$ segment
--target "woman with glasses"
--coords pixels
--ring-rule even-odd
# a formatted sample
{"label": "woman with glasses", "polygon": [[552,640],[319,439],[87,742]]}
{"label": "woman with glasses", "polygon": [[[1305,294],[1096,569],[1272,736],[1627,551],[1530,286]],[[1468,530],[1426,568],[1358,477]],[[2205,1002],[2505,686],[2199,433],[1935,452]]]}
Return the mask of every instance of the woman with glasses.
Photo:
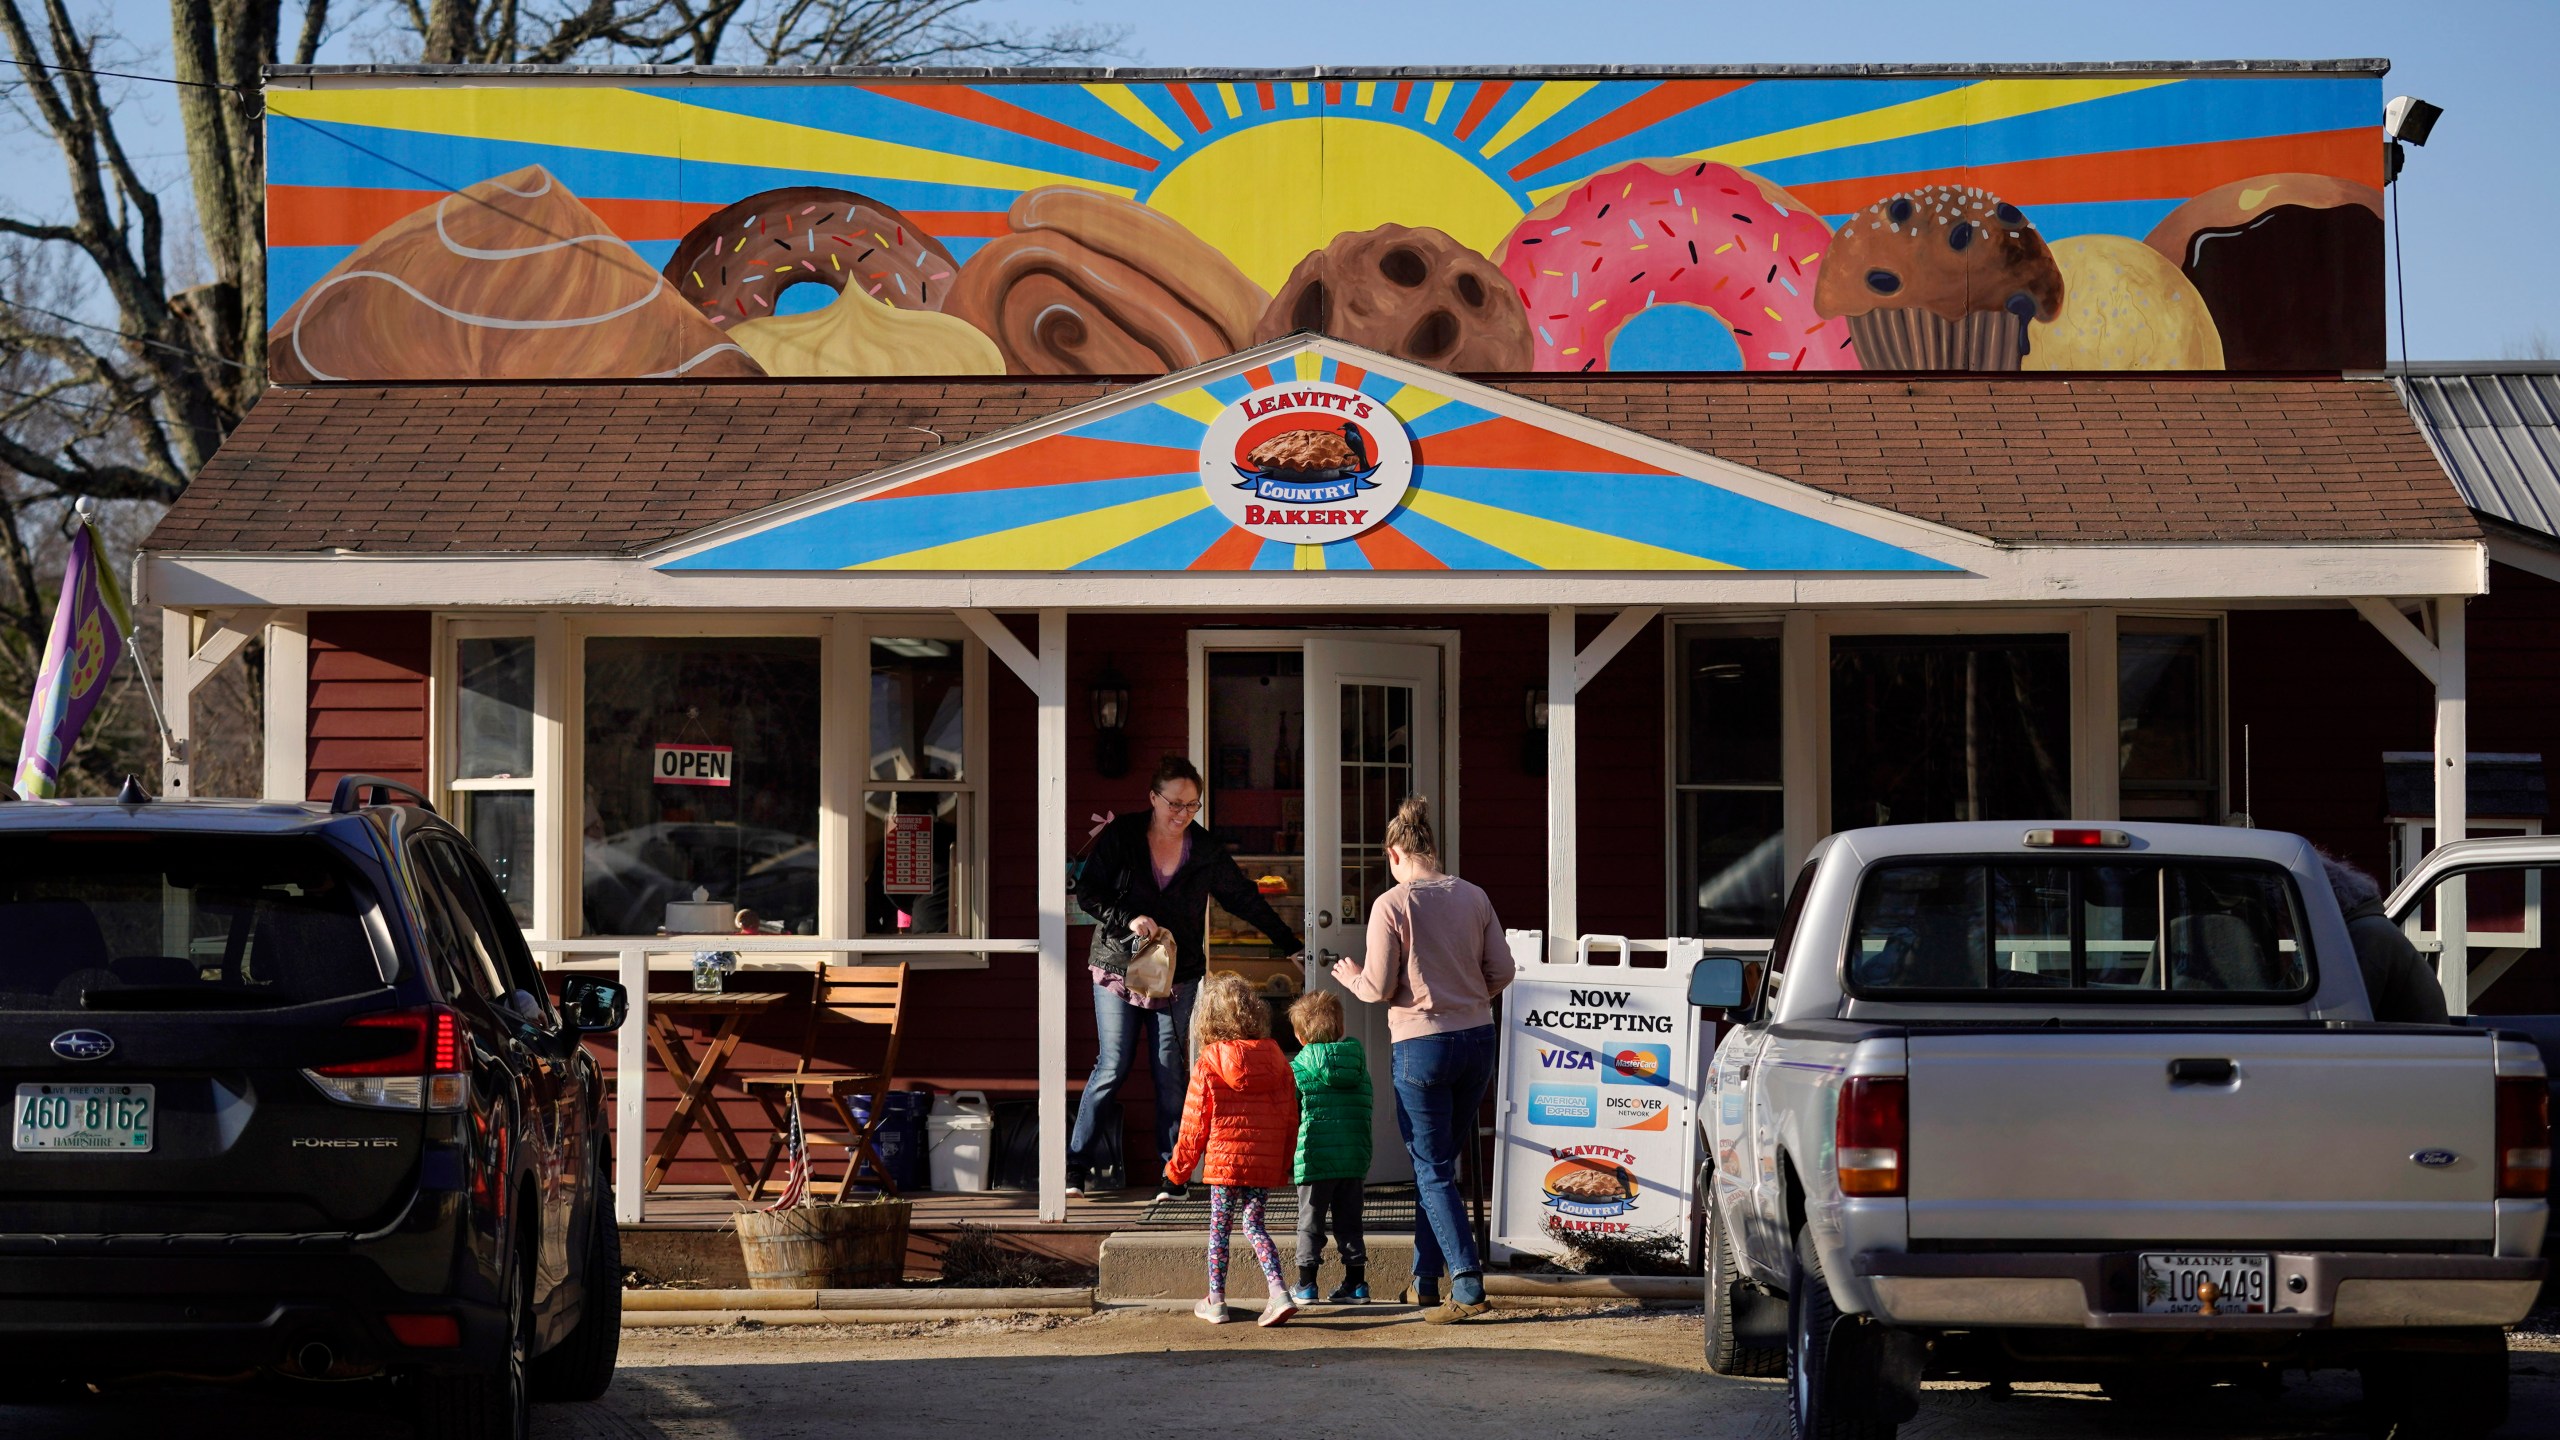
{"label": "woman with glasses", "polygon": [[[1098,964],[1091,966],[1099,1052],[1079,1105],[1069,1146],[1069,1191],[1080,1194],[1096,1161],[1098,1118],[1124,1082],[1143,1038],[1151,1040],[1158,1162],[1173,1153],[1189,1078],[1188,1032],[1193,999],[1206,969],[1206,902],[1213,898],[1232,915],[1260,929],[1282,954],[1299,957],[1302,943],[1223,848],[1195,821],[1202,807],[1203,779],[1188,759],[1167,754],[1155,767],[1146,810],[1114,818],[1095,838],[1075,890],[1078,903],[1105,933],[1142,943],[1160,931],[1172,936],[1176,949],[1173,995],[1159,1000],[1132,995],[1122,976]],[[1174,1183],[1156,1198],[1181,1198],[1186,1188]]]}

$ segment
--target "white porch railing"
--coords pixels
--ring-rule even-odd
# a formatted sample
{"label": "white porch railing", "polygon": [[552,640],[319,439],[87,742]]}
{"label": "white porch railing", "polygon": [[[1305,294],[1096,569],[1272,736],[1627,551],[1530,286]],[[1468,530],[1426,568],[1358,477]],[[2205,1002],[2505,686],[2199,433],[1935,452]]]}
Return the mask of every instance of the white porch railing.
{"label": "white porch railing", "polygon": [[691,970],[690,955],[701,950],[736,952],[741,970],[810,972],[823,963],[892,963],[907,956],[1037,954],[1035,940],[936,938],[884,938],[836,940],[796,936],[703,936],[611,937],[565,940],[527,940],[547,971],[613,971],[630,998],[626,1020],[616,1036],[615,1203],[619,1223],[638,1224],[646,1213],[643,1175],[649,1144],[646,1124],[648,979],[653,970]]}

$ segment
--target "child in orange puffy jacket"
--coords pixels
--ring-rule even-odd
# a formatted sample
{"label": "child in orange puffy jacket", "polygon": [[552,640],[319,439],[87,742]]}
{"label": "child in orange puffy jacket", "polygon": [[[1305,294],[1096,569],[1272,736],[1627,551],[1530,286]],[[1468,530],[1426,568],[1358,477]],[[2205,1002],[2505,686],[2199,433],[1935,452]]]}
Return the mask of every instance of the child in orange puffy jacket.
{"label": "child in orange puffy jacket", "polygon": [[1211,1191],[1211,1229],[1207,1254],[1208,1292],[1194,1313],[1210,1323],[1226,1323],[1225,1279],[1233,1221],[1238,1207],[1270,1297],[1258,1322],[1267,1327],[1284,1323],[1296,1312],[1264,1217],[1268,1190],[1291,1183],[1291,1163],[1297,1127],[1297,1095],[1289,1061],[1268,1035],[1269,1015],[1242,978],[1219,971],[1203,978],[1195,1002],[1192,1033],[1197,1050],[1175,1151],[1165,1167],[1168,1184],[1184,1184],[1197,1164]]}

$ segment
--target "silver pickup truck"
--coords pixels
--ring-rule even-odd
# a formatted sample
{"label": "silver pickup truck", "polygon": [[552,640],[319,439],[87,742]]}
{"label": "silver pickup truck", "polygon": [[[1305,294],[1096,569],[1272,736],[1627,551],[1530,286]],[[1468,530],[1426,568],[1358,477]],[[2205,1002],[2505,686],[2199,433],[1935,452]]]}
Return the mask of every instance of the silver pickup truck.
{"label": "silver pickup truck", "polygon": [[1716,1051],[1702,1104],[1708,1363],[1721,1374],[1788,1376],[1797,1437],[1888,1437],[1916,1412],[1924,1376],[2096,1381],[2117,1396],[2161,1399],[2225,1381],[2278,1384],[2285,1369],[2359,1368],[2371,1408],[2405,1434],[2485,1434],[2506,1416],[2505,1327],[2526,1315],[2540,1285],[2551,1150],[2543,1065],[2529,1041],[2476,1029],[2374,1023],[2347,930],[2314,849],[2291,834],[2159,823],[1921,825],[1842,832],[1820,842],[1796,879],[1769,956],[1709,955],[1692,974],[1691,998],[1736,1023]]}

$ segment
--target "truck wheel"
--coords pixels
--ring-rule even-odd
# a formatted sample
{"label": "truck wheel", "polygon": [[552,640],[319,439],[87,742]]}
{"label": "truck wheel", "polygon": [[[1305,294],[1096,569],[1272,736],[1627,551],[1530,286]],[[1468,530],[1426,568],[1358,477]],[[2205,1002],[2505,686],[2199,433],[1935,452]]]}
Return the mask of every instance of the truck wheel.
{"label": "truck wheel", "polygon": [[2365,1401],[2374,1432],[2401,1440],[2476,1440],[2503,1426],[2509,1414],[2509,1365],[2504,1331],[2489,1331],[2476,1346],[2456,1353],[2419,1350],[2370,1357],[2360,1368]]}
{"label": "truck wheel", "polygon": [[1790,1432],[1794,1440],[1891,1440],[1899,1426],[1886,1407],[1883,1328],[1863,1317],[1842,1315],[1834,1303],[1810,1228],[1798,1233],[1789,1293],[1790,1338],[1789,1365]]}
{"label": "truck wheel", "polygon": [[533,1360],[530,1375],[533,1398],[544,1401],[586,1402],[599,1398],[612,1383],[617,1361],[621,1326],[622,1272],[619,1228],[612,1210],[611,1186],[599,1182],[595,1187],[594,1222],[581,1275],[584,1298],[578,1324],[557,1346]]}
{"label": "truck wheel", "polygon": [[1711,1198],[1705,1202],[1704,1320],[1706,1362],[1710,1370],[1723,1376],[1761,1378],[1784,1376],[1787,1368],[1787,1350],[1782,1346],[1744,1344],[1736,1338],[1736,1324],[1746,1286],[1757,1292],[1740,1274],[1734,1261],[1730,1236]]}

